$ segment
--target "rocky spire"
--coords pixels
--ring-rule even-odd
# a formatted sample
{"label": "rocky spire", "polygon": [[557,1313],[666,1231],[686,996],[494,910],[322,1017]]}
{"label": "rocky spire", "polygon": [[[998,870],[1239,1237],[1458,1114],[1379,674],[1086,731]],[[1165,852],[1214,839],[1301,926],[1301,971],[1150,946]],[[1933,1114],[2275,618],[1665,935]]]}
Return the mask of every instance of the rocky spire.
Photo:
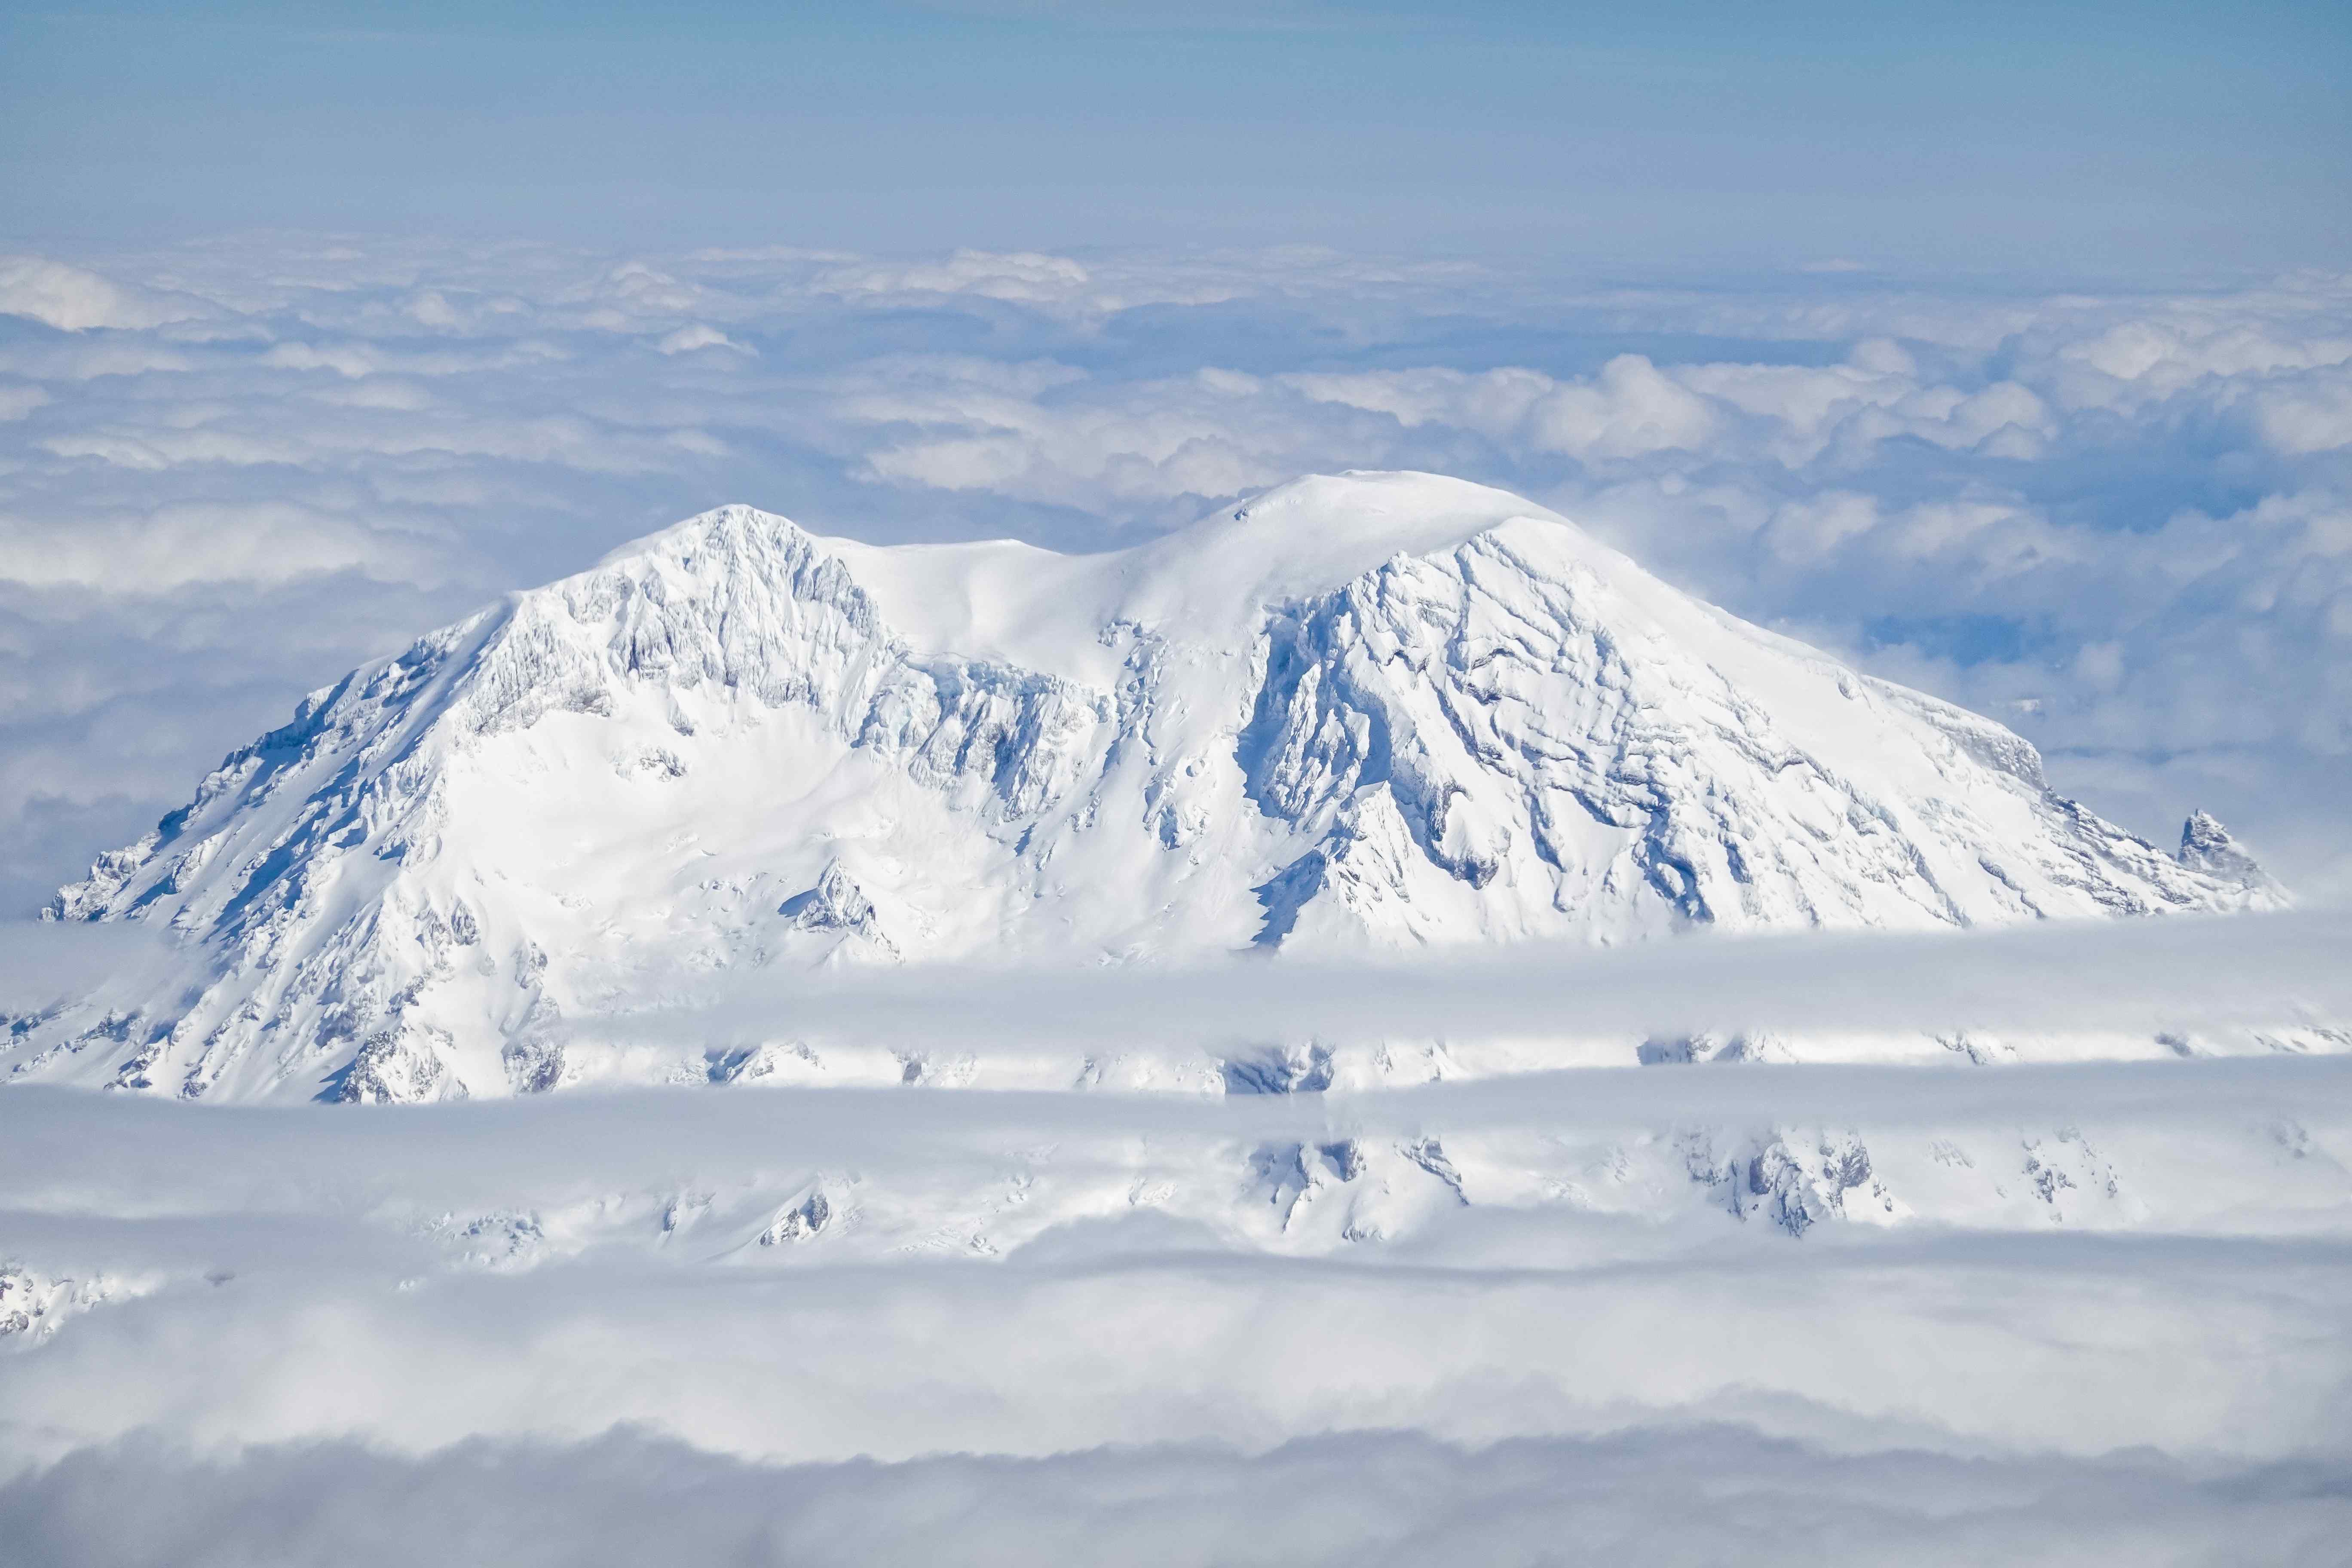
{"label": "rocky spire", "polygon": [[2239,847],[2224,826],[2215,816],[2198,809],[2186,819],[2176,858],[2185,867],[2251,889],[2278,891],[2278,884],[2255,859]]}

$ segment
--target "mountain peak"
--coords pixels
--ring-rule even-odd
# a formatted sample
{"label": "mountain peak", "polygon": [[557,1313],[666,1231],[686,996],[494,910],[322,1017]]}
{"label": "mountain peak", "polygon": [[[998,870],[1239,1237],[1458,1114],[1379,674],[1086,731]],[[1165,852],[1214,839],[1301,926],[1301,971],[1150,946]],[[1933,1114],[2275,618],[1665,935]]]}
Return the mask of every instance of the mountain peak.
{"label": "mountain peak", "polygon": [[1565,519],[1510,492],[1445,476],[1410,471],[1349,471],[1338,475],[1306,475],[1130,552],[1132,575],[1146,587],[1141,605],[1172,616],[1222,620],[1213,611],[1229,606],[1249,610],[1334,590],[1396,558],[1439,555],[1513,521],[1549,527],[1591,547],[1583,533]]}
{"label": "mountain peak", "polygon": [[689,555],[714,537],[747,531],[782,535],[803,532],[793,520],[742,503],[726,503],[638,536],[610,550],[581,575],[588,575],[649,558],[675,559]]}
{"label": "mountain peak", "polygon": [[2185,866],[2239,887],[2275,893],[2279,885],[2255,859],[2242,848],[2217,818],[2200,809],[2193,811],[2185,822],[2176,858]]}
{"label": "mountain peak", "polygon": [[518,1092],[625,1068],[575,1037],[572,1020],[740,966],[1305,952],[1557,938],[1618,942],[1685,928],[1959,927],[2024,920],[2263,906],[2280,895],[2242,873],[2217,823],[2171,858],[2050,792],[2031,746],[1993,721],[1877,680],[1687,597],[1532,501],[1439,475],[1362,473],[1306,478],[1125,552],[1067,556],[1013,542],[879,547],[818,534],[751,507],[717,508],[425,638],[308,700],[294,723],[229,756],[186,806],[58,896],[59,918],[157,921],[203,956],[202,981],[71,1008],[0,1047],[13,1076],[85,1078],[190,1095],[311,1089],[355,1099]]}

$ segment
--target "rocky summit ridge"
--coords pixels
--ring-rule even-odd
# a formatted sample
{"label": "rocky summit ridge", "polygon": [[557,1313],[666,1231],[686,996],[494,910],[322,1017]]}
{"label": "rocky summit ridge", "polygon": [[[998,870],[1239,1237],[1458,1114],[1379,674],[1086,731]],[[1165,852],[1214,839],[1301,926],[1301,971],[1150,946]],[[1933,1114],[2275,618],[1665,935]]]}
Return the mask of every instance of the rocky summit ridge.
{"label": "rocky summit ridge", "polygon": [[1181,531],[1121,552],[1069,557],[1012,542],[884,548],[822,536],[751,507],[722,507],[635,542],[580,574],[509,598],[304,699],[290,723],[231,753],[184,805],[57,896],[49,919],[145,921],[169,933],[186,966],[139,994],[116,989],[10,1025],[5,1072],[194,1097],[295,1094],[400,1101],[535,1090],[581,1079],[725,1077],[697,1056],[583,1044],[573,1025],[745,966],[1181,959],[1249,949],[1320,952],[1549,938],[1615,943],[1700,926],[1746,930],[1967,927],[2023,921],[2273,907],[2284,895],[2201,813],[2169,856],[2051,791],[2032,745],[1990,720],[1879,679],[1697,602],[1543,508],[1501,491],[1425,474],[1303,478]]}

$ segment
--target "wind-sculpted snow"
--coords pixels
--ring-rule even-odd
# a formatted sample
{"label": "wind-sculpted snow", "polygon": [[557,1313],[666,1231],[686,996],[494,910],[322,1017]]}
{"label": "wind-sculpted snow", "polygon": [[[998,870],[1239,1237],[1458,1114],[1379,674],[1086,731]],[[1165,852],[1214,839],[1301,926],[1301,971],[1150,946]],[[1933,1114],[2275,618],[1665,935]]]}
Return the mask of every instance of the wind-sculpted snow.
{"label": "wind-sculpted snow", "polygon": [[[186,962],[167,985],[116,986],[12,1025],[8,1075],[178,1094],[424,1100],[551,1089],[572,1081],[728,1081],[776,1069],[785,1058],[589,1043],[582,1020],[689,995],[718,974],[913,960],[1184,960],[1260,946],[1293,954],[1549,938],[1610,943],[1688,929],[1954,928],[2051,918],[2272,907],[2284,897],[2208,817],[2170,858],[2049,791],[2032,746],[1990,721],[1851,670],[1680,595],[1531,502],[1430,475],[1301,479],[1186,532],[1119,554],[1066,558],[1013,544],[883,550],[821,537],[748,507],[709,512],[436,634],[305,700],[290,724],[228,757],[184,808],[57,897],[53,920],[147,921],[173,932]],[[937,1062],[904,1080],[952,1081]]]}

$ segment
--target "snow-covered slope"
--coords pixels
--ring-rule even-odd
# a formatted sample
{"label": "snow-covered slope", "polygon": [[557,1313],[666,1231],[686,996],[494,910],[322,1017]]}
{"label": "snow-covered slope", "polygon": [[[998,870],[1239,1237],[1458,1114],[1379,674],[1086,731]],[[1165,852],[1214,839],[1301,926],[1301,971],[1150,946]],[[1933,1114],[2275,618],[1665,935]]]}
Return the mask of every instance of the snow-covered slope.
{"label": "snow-covered slope", "polygon": [[1992,721],[1854,671],[1679,594],[1554,514],[1507,493],[1424,474],[1308,477],[1148,546],[1073,558],[1009,542],[883,549],[822,536],[743,506],[707,513],[623,549],[586,573],[511,598],[306,699],[289,725],[230,755],[185,806],[58,896],[53,919],[151,921],[178,934],[199,977],[16,1021],[10,1073],[177,1093],[415,1100],[539,1089],[594,1071],[571,1022],[740,967],[932,960],[1179,958],[1255,947],[1313,952],[1549,937],[1614,942],[1685,928],[1955,927],[2050,918],[2268,907],[2282,895],[2204,816],[2170,857],[2050,792],[2032,746]]}

